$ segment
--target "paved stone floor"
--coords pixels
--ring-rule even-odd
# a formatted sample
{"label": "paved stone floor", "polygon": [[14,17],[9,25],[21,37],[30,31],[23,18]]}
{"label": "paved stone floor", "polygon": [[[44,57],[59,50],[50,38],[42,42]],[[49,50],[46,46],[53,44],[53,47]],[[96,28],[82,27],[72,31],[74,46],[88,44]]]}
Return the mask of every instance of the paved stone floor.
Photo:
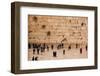
{"label": "paved stone floor", "polygon": [[[28,60],[32,60],[33,55],[34,57],[38,57],[38,60],[53,60],[57,59],[55,60],[60,59],[74,59],[87,58],[88,57],[87,53],[88,54],[86,50],[86,48],[82,48],[82,53],[80,53],[80,48],[73,48],[71,49],[65,48],[58,50],[55,48],[53,50],[51,49],[47,50],[46,48],[45,52],[42,53],[40,52],[39,51],[39,55],[36,51],[34,55],[33,53],[33,49],[29,49],[28,52]],[[55,51],[57,55],[55,58],[53,55],[54,50]],[[65,54],[63,54],[63,50],[65,49]]]}

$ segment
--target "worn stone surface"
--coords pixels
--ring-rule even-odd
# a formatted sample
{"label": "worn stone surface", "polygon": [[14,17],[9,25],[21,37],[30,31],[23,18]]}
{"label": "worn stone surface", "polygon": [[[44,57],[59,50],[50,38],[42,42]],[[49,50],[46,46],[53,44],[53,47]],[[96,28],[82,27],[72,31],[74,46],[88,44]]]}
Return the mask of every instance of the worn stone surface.
{"label": "worn stone surface", "polygon": [[[41,16],[37,15],[38,16],[34,15],[29,15],[28,18],[28,43],[31,44],[31,48],[28,49],[28,59],[31,60],[32,60],[33,55],[34,57],[38,57],[38,60],[44,60],[61,59],[68,59],[72,58],[70,59],[77,58],[87,58],[87,52],[89,52],[85,49],[87,49],[88,41],[88,19],[87,17],[83,17],[67,16],[45,16],[39,15]],[[33,49],[32,44],[35,44],[33,43],[37,44],[41,44],[41,47],[44,43],[49,47],[49,51],[45,46],[45,51],[41,53],[41,49],[39,49],[39,54],[37,54],[37,48],[35,48],[35,54],[33,54]],[[63,43],[63,47],[59,49],[57,49],[57,46]],[[53,57],[53,52],[56,51],[57,55],[57,57]],[[53,47],[55,48],[51,49],[51,45],[55,46]],[[80,49],[82,48],[82,53],[80,53]],[[63,54],[63,50],[65,50],[65,54]]]}

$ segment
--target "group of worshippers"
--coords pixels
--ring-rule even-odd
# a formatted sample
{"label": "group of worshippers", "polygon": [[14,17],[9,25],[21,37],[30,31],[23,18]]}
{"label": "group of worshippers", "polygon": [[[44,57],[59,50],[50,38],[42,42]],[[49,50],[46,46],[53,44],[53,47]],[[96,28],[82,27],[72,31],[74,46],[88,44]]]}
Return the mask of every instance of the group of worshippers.
{"label": "group of worshippers", "polygon": [[[28,44],[28,48],[30,49],[31,47],[33,50],[33,54],[38,54],[38,55],[41,54],[42,56],[42,52],[43,54],[46,50],[49,51],[49,49],[53,50],[54,48],[54,44],[49,45],[44,43],[40,44],[34,43],[30,44]],[[57,47],[58,50],[64,47],[64,44],[62,43],[60,44],[58,44]],[[53,57],[57,57],[57,51],[53,51]],[[37,56],[35,57],[33,56],[32,60],[38,60],[38,57]],[[65,50],[63,50],[63,54],[65,54]]]}
{"label": "group of worshippers", "polygon": [[[38,55],[41,54],[42,56],[42,52],[43,53],[47,50],[48,52],[51,48],[52,51],[54,48],[54,44],[49,45],[44,43],[41,44],[41,43],[36,44],[38,43],[34,43],[32,44],[28,44],[28,48],[30,49],[31,47],[33,50],[33,54],[37,54]],[[65,49],[62,48],[64,48],[64,44],[63,43],[59,43],[61,44],[58,44],[56,48],[58,49],[56,50],[63,49],[63,55],[65,55]],[[53,57],[57,57],[57,52],[58,51],[54,50],[52,55]],[[34,55],[32,59],[34,62],[34,60],[38,60],[38,59],[37,55],[35,58]],[[81,47],[80,49],[80,54],[82,54],[82,50],[83,51]],[[68,48],[70,51],[71,47],[71,46],[69,46]],[[76,48],[78,48],[78,44],[76,44]],[[87,44],[86,46],[86,52],[87,50]]]}

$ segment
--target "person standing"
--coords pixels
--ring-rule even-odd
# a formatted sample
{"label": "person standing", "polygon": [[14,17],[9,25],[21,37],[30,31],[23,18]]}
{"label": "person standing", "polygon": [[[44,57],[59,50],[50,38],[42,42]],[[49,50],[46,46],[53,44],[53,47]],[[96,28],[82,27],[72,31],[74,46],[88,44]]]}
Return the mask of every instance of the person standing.
{"label": "person standing", "polygon": [[33,48],[33,54],[35,54],[35,48]]}
{"label": "person standing", "polygon": [[54,47],[52,43],[51,47],[52,51]]}
{"label": "person standing", "polygon": [[39,56],[39,51],[40,51],[38,47],[37,49],[37,53]]}
{"label": "person standing", "polygon": [[63,55],[65,55],[65,50],[63,50]]}
{"label": "person standing", "polygon": [[53,51],[53,57],[57,57],[57,52],[55,51]]}
{"label": "person standing", "polygon": [[80,48],[80,54],[82,54],[82,48]]}
{"label": "person standing", "polygon": [[33,55],[32,60],[33,62],[35,59]]}

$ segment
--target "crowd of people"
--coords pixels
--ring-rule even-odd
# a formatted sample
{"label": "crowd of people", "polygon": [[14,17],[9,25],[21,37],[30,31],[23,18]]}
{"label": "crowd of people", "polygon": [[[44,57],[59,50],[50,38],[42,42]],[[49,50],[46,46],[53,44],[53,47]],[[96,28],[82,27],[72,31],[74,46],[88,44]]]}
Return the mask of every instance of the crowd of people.
{"label": "crowd of people", "polygon": [[[62,49],[63,49],[62,52],[64,56],[65,54],[65,52],[64,45],[65,44],[61,43],[56,46],[57,49],[56,51],[55,48],[54,50],[55,46],[54,44],[49,45],[44,43],[40,44],[41,43],[36,44],[38,43],[34,43],[32,44],[28,44],[28,48],[33,50],[33,55],[38,54],[36,55],[41,55],[46,51],[53,50],[53,54],[52,55],[53,57],[57,57],[57,51],[58,50]],[[33,56],[32,60],[38,60],[38,57],[36,56],[37,57]],[[83,49],[81,47],[80,50],[80,54],[82,54]],[[68,49],[70,50],[71,49],[71,45],[69,45]],[[78,48],[78,44],[76,44],[76,48]],[[87,44],[85,48],[86,48],[86,52],[87,50]]]}

